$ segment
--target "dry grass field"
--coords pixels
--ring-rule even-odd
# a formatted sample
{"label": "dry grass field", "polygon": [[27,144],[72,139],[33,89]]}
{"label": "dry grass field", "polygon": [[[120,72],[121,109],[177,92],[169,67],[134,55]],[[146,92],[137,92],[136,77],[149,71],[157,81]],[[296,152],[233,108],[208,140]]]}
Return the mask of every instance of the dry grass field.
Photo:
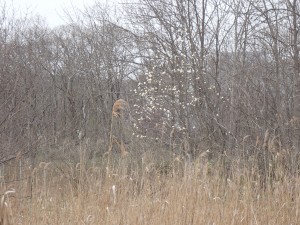
{"label": "dry grass field", "polygon": [[[1,182],[1,189],[3,193],[14,188],[16,192],[10,191],[1,197],[0,225],[19,224],[41,225],[46,224],[81,224],[136,225],[141,224],[150,225],[180,225],[203,224],[211,225],[248,224],[277,224],[300,224],[300,199],[299,192],[300,178],[282,173],[280,167],[276,168],[272,182],[268,175],[262,188],[255,161],[253,159],[253,166],[242,167],[240,162],[232,162],[230,173],[225,173],[224,164],[219,161],[210,162],[205,156],[192,163],[186,163],[183,159],[175,158],[166,162],[160,162],[151,154],[144,154],[139,157],[129,154],[125,159],[117,155],[106,156],[94,162],[89,162],[86,158],[82,153],[79,162],[75,164],[68,162],[41,162],[34,168],[28,168],[22,175],[28,179],[10,183]],[[252,165],[249,160],[246,165]]]}

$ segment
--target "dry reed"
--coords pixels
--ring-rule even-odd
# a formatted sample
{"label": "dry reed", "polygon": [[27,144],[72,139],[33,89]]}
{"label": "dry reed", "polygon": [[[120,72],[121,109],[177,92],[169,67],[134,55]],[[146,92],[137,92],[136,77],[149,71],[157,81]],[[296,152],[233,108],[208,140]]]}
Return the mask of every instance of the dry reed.
{"label": "dry reed", "polygon": [[12,211],[11,208],[8,196],[9,196],[9,194],[15,193],[15,190],[13,189],[9,189],[11,190],[8,190],[2,195],[0,205],[0,225],[10,225],[14,224],[13,221]]}
{"label": "dry reed", "polygon": [[[233,162],[230,175],[225,178],[223,164],[218,162],[210,162],[202,158],[187,166],[183,159],[175,158],[163,165],[158,162],[156,155],[148,155],[147,161],[143,160],[144,156],[134,158],[131,153],[127,158],[126,162],[116,159],[111,165],[107,174],[105,159],[99,161],[96,166],[88,166],[84,168],[84,176],[78,176],[77,186],[74,186],[73,178],[64,176],[54,166],[48,167],[38,167],[33,175],[34,182],[32,199],[18,199],[18,204],[13,204],[12,211],[16,224],[148,224],[181,224],[275,224],[300,224],[300,216],[299,212],[300,202],[299,188],[300,180],[297,176],[286,176],[272,183],[267,181],[264,189],[260,188],[258,173],[255,164],[251,167],[241,167]],[[82,166],[75,166],[76,170],[82,170]],[[65,171],[65,173],[74,174],[74,172]],[[65,166],[64,170],[72,169]]]}

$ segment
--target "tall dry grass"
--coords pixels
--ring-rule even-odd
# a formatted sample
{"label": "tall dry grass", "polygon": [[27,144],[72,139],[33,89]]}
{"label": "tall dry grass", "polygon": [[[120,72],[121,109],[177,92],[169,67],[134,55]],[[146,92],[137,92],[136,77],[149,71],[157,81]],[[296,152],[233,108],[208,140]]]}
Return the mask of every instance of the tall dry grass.
{"label": "tall dry grass", "polygon": [[10,203],[9,199],[9,195],[16,192],[15,191],[14,189],[10,189],[12,190],[7,190],[2,196],[0,202],[0,225],[10,225],[14,223],[13,220],[12,212]]}
{"label": "tall dry grass", "polygon": [[106,157],[101,158],[93,164],[88,161],[82,149],[79,163],[75,164],[56,162],[42,162],[30,172],[32,189],[32,194],[30,198],[21,198],[24,185],[20,188],[16,187],[16,195],[10,205],[12,220],[16,224],[123,224],[181,224],[296,224],[300,224],[299,208],[300,204],[299,188],[300,182],[299,177],[286,174],[277,179],[272,179],[267,176],[265,186],[262,188],[255,158],[244,166],[238,161],[230,163],[232,169],[228,172],[225,160],[209,161],[203,156],[191,163],[179,158],[171,157],[165,161],[158,160],[157,155],[147,152],[138,156],[131,154],[124,158],[119,155],[113,155],[108,169]]}

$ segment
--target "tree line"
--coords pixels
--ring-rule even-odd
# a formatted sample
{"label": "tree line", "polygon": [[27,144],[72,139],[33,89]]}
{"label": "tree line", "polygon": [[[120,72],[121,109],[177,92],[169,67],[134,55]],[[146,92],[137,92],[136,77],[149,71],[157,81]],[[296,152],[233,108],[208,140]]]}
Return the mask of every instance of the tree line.
{"label": "tree line", "polygon": [[115,101],[121,98],[127,101],[130,107],[132,130],[132,140],[151,143],[157,143],[176,152],[183,151],[191,156],[195,156],[209,149],[213,154],[250,155],[255,154],[255,149],[262,148],[266,131],[276,151],[287,149],[298,153],[300,138],[300,68],[299,55],[300,3],[296,0],[156,0],[142,0],[137,3],[133,2],[122,3],[116,8],[102,5],[98,3],[70,17],[68,23],[51,29],[40,17],[34,16],[19,18],[9,14],[9,10],[2,3],[0,18],[0,138],[1,144],[0,161],[6,160],[20,152],[38,152],[61,145],[65,140],[74,141],[78,139],[78,133],[93,142],[101,142],[103,153],[108,146],[112,107]]}

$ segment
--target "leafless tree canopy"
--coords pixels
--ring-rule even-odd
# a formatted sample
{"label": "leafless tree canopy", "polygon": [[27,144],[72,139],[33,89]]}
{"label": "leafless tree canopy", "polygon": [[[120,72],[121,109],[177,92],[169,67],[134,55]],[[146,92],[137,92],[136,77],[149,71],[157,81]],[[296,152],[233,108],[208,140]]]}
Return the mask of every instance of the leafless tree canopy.
{"label": "leafless tree canopy", "polygon": [[0,162],[10,159],[20,152],[41,155],[58,147],[66,140],[77,142],[85,138],[98,144],[98,150],[103,153],[107,151],[112,120],[112,108],[115,101],[121,98],[129,103],[132,131],[129,151],[135,151],[134,143],[138,142],[159,145],[175,153],[183,152],[193,157],[208,149],[213,155],[224,154],[252,156],[258,149],[262,149],[266,131],[276,151],[288,150],[295,152],[300,152],[300,63],[299,59],[300,37],[300,2],[296,0],[228,0],[142,0],[137,3],[129,3],[113,8],[106,8],[98,4],[81,12],[66,25],[51,29],[38,17],[20,19],[8,14],[8,9],[1,4],[0,20]]}

